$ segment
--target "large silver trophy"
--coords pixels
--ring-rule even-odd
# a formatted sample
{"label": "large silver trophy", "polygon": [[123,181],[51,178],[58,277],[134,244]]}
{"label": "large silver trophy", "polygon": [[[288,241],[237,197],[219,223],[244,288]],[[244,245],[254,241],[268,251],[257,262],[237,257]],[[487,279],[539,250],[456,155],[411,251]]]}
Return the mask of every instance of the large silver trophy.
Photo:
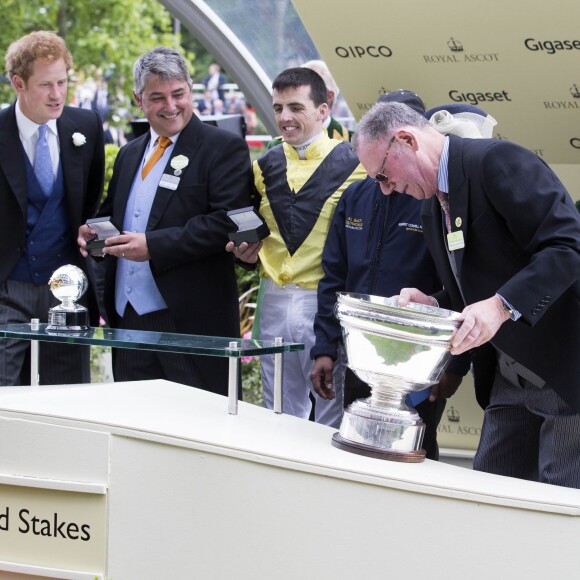
{"label": "large silver trophy", "polygon": [[447,310],[415,303],[400,307],[396,298],[392,299],[354,293],[338,293],[335,313],[341,324],[349,368],[362,380],[371,386],[371,396],[367,399],[358,399],[345,411],[339,432],[333,436],[332,445],[345,450],[378,458],[409,462],[422,462],[426,452],[421,449],[425,427],[416,411],[404,403],[408,393],[425,389],[437,382],[451,356],[449,351],[451,337],[460,324],[458,313]]}
{"label": "large silver trophy", "polygon": [[54,271],[48,282],[49,287],[54,296],[61,301],[60,305],[50,308],[48,315],[48,324],[45,330],[52,331],[83,331],[89,328],[88,308],[75,303],[86,291],[88,287],[88,281],[84,272],[75,265],[65,265]]}

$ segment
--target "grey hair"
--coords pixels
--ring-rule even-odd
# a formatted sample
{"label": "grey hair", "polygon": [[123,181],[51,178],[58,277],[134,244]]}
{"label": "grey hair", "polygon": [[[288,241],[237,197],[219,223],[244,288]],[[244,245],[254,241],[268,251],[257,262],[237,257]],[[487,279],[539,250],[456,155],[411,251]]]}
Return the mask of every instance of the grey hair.
{"label": "grey hair", "polygon": [[161,79],[167,81],[175,79],[185,81],[191,90],[193,83],[185,61],[179,52],[172,48],[162,46],[152,49],[138,58],[133,67],[134,85],[134,91],[137,96],[141,97],[147,81],[150,76],[155,75]]}
{"label": "grey hair", "polygon": [[405,126],[415,127],[420,129],[429,126],[428,121],[421,115],[406,105],[395,102],[377,103],[363,116],[357,126],[352,139],[352,147],[356,151],[361,139],[370,142],[382,142],[387,140],[399,129]]}
{"label": "grey hair", "polygon": [[328,67],[324,61],[320,60],[309,60],[301,66],[315,71],[321,76],[325,83],[327,90],[333,91],[335,95],[335,99],[337,98],[340,92],[336,82],[333,77]]}

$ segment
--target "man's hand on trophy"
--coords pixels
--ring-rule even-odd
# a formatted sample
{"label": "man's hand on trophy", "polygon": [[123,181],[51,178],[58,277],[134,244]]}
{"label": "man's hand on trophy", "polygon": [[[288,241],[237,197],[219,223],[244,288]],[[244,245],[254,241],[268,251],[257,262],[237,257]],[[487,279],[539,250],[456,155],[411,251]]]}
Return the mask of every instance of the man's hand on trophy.
{"label": "man's hand on trophy", "polygon": [[319,396],[327,400],[334,399],[336,394],[333,388],[333,375],[334,363],[331,357],[327,356],[320,356],[316,358],[311,371],[310,378],[314,389]]}
{"label": "man's hand on trophy", "polygon": [[430,389],[429,401],[432,402],[439,398],[449,398],[454,395],[461,383],[463,377],[450,372],[443,372],[439,382],[436,384],[431,386]]}
{"label": "man's hand on trophy", "polygon": [[462,324],[452,337],[450,353],[457,355],[482,345],[493,338],[502,324],[509,320],[510,314],[504,309],[502,300],[497,294],[489,298],[469,305],[461,313]]}
{"label": "man's hand on trophy", "polygon": [[262,242],[254,243],[242,242],[238,247],[231,241],[227,243],[225,248],[227,252],[233,253],[235,257],[243,262],[251,264],[255,264],[258,259],[258,254],[262,246]]}
{"label": "man's hand on trophy", "polygon": [[425,294],[419,290],[415,288],[402,288],[398,296],[394,296],[394,298],[398,298],[398,302],[400,307],[405,307],[411,302],[415,303],[424,304],[437,307],[438,305],[437,300],[434,298]]}

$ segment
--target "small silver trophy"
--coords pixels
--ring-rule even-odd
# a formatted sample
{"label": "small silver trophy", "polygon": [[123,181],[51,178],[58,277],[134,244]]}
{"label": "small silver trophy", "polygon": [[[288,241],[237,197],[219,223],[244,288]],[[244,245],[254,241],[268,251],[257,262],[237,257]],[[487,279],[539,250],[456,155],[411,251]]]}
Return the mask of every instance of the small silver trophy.
{"label": "small silver trophy", "polygon": [[48,284],[51,291],[56,298],[61,301],[61,304],[50,309],[48,315],[48,324],[45,330],[60,331],[81,331],[89,329],[88,308],[75,303],[86,291],[88,287],[88,281],[84,272],[75,265],[66,265],[57,269],[50,278]]}
{"label": "small silver trophy", "polygon": [[342,449],[367,456],[406,462],[422,462],[426,452],[421,449],[425,426],[417,412],[405,404],[406,394],[422,390],[437,382],[451,356],[449,351],[451,337],[460,324],[458,313],[426,305],[412,303],[405,307],[400,307],[397,300],[368,295],[338,292],[335,313],[341,324],[349,368],[362,380],[371,386],[371,396],[367,399],[358,399],[345,410],[339,433],[333,435],[332,444]]}

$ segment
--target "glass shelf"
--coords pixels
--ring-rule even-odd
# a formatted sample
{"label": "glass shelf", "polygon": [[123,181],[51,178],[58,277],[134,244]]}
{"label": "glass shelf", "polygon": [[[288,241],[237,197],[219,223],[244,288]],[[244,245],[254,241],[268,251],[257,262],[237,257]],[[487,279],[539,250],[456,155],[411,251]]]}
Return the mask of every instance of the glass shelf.
{"label": "glass shelf", "polygon": [[[237,358],[244,356],[258,356],[304,350],[304,343],[287,343],[277,344],[273,341],[180,334],[105,328],[90,328],[86,331],[55,332],[46,330],[47,323],[38,324],[38,330],[32,328],[30,323],[0,325],[0,338],[5,338],[90,345],[131,349],[160,351]],[[230,348],[230,342],[237,342],[237,349]]]}

